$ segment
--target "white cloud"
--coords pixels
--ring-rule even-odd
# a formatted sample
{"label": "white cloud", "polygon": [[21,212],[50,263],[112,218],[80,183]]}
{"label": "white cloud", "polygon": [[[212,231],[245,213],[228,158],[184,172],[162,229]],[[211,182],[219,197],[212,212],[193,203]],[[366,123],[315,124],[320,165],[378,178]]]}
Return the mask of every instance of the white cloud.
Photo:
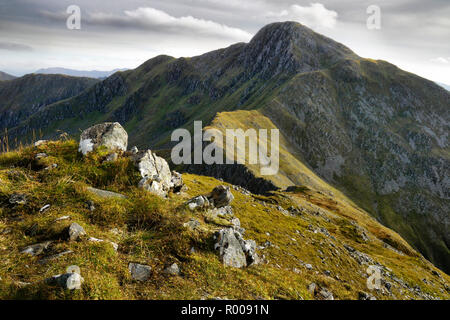
{"label": "white cloud", "polygon": [[448,58],[440,57],[436,57],[438,58],[434,58],[430,60],[431,62],[445,64],[450,64],[450,57]]}
{"label": "white cloud", "polygon": [[272,18],[279,19],[283,21],[289,20],[293,20],[301,23],[309,27],[314,29],[321,28],[335,28],[337,21],[338,13],[332,10],[328,10],[323,4],[319,3],[311,3],[309,7],[305,7],[298,5],[292,5],[286,10],[282,10],[281,12],[275,13],[272,12],[267,15],[268,18]]}
{"label": "white cloud", "polygon": [[106,13],[98,13],[90,14],[89,23],[96,24],[104,24],[113,26],[139,28],[162,33],[187,34],[186,33],[194,34],[201,37],[216,37],[230,39],[237,41],[249,41],[253,35],[241,29],[232,27],[209,20],[200,19],[190,16],[174,17],[163,11],[149,7],[141,7],[135,10],[128,10],[124,11],[124,15],[117,15]]}

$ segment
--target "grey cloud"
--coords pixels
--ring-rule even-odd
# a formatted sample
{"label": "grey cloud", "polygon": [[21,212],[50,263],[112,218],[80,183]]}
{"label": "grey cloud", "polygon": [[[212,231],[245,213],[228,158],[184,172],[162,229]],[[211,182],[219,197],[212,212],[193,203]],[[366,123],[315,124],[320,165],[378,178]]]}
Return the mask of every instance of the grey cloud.
{"label": "grey cloud", "polygon": [[8,42],[0,42],[0,50],[17,51],[33,51],[33,48],[30,46],[23,44]]}

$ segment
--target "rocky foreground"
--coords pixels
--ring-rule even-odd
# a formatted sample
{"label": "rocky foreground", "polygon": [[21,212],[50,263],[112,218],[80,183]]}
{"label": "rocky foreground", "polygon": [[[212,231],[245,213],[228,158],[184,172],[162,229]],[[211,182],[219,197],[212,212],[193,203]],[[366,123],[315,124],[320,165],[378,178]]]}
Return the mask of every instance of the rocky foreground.
{"label": "rocky foreground", "polygon": [[[266,196],[256,195],[243,188],[208,177],[171,171],[166,161],[150,150],[128,149],[128,135],[119,123],[103,123],[84,130],[78,143],[72,140],[40,141],[25,149],[0,155],[0,299],[20,298],[65,299],[331,299],[446,299],[450,297],[449,277],[417,253],[397,234],[382,226],[354,204],[305,187],[294,187]],[[379,269],[381,277],[377,288],[368,288],[368,267]]]}

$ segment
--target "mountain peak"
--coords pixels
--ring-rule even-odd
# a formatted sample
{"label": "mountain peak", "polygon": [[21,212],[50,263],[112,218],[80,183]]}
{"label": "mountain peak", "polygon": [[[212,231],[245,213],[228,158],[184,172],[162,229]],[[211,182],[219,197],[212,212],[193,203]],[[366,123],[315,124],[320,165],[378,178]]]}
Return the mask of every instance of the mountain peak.
{"label": "mountain peak", "polygon": [[298,22],[289,21],[287,22],[278,22],[270,24],[264,27],[252,38],[242,59],[248,65],[252,64],[254,71],[268,72],[272,75],[287,71],[291,73],[308,72],[317,70],[328,67],[341,60],[358,58],[359,57],[348,48],[341,44],[314,31]]}

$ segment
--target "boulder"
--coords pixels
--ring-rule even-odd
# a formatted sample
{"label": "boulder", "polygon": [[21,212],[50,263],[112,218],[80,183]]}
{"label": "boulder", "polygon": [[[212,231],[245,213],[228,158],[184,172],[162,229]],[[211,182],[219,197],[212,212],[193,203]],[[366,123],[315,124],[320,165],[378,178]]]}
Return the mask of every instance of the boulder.
{"label": "boulder", "polygon": [[78,273],[76,272],[70,272],[72,273],[68,273],[52,276],[52,277],[45,280],[46,283],[50,285],[56,285],[68,290],[77,290],[81,289],[81,286],[84,281],[83,277]]}
{"label": "boulder", "polygon": [[139,187],[143,188],[148,191],[164,197],[172,187],[172,175],[168,163],[162,158],[151,152],[151,150],[146,151],[140,151],[133,155],[134,164],[138,169],[142,177],[141,181],[139,183]]}
{"label": "boulder", "polygon": [[101,146],[105,147],[109,150],[119,150],[126,151],[128,142],[128,135],[124,128],[117,122],[108,122],[95,125],[83,131],[80,138],[79,151],[84,155],[96,149]]}
{"label": "boulder", "polygon": [[256,252],[256,248],[257,246],[255,241],[253,240],[244,240],[242,234],[238,232],[235,229],[235,235],[241,245],[243,251],[246,257],[247,266],[249,266],[254,265],[260,263],[260,260]]}
{"label": "boulder", "polygon": [[214,207],[218,208],[226,206],[228,206],[234,198],[230,190],[230,187],[222,185],[219,185],[213,189],[208,198]]}
{"label": "boulder", "polygon": [[144,265],[136,263],[129,263],[129,271],[133,279],[139,281],[147,281],[151,274],[151,267],[147,265]]}
{"label": "boulder", "polygon": [[235,232],[232,228],[221,229],[215,237],[217,241],[215,245],[215,249],[219,251],[219,255],[222,261],[225,265],[237,268],[241,268],[247,266],[247,260],[245,254],[239,241],[236,237]]}

